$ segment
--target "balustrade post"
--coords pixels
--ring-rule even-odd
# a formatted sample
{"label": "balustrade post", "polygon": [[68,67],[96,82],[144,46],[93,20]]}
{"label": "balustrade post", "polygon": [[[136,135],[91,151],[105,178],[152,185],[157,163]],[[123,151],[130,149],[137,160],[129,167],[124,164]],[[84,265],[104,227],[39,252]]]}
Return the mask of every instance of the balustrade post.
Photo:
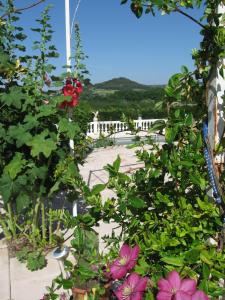
{"label": "balustrade post", "polygon": [[137,125],[138,129],[142,129],[142,118],[140,115],[138,118],[138,121]]}
{"label": "balustrade post", "polygon": [[93,119],[93,131],[94,135],[98,135],[99,134],[98,131],[98,118],[96,115]]}

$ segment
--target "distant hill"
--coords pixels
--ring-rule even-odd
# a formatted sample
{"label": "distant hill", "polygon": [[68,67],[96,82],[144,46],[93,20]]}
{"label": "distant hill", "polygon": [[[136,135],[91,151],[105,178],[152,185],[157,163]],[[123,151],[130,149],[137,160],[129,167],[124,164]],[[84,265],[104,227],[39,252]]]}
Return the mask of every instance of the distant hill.
{"label": "distant hill", "polygon": [[123,77],[118,77],[120,78],[114,78],[110,80],[100,83],[95,84],[92,86],[96,89],[100,89],[117,90],[145,90],[149,89],[153,87],[159,87],[159,86],[163,87],[163,85],[147,85],[141,84],[139,83]]}

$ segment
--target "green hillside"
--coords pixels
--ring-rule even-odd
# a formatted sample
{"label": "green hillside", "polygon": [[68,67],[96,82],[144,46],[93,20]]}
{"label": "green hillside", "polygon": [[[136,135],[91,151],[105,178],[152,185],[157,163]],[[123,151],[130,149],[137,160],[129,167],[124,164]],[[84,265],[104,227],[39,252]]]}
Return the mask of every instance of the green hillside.
{"label": "green hillside", "polygon": [[80,102],[86,105],[86,111],[89,107],[89,111],[99,111],[99,118],[102,120],[119,120],[123,113],[128,116],[134,119],[141,115],[144,118],[154,118],[165,117],[166,112],[162,109],[157,109],[156,107],[158,103],[163,101],[164,97],[164,86],[160,85],[144,85],[128,79],[121,77],[93,85],[87,89],[82,93]]}
{"label": "green hillside", "polygon": [[114,78],[110,80],[100,83],[95,84],[92,86],[96,89],[117,90],[145,90],[154,87],[159,87],[155,85],[147,85],[141,84],[137,82],[123,77],[118,77],[120,78]]}

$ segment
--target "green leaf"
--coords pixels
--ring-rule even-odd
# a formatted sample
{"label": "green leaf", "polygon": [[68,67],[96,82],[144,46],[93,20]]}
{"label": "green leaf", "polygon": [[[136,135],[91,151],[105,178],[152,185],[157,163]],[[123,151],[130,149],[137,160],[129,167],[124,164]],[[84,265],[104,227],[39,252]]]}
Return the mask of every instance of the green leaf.
{"label": "green leaf", "polygon": [[162,261],[170,265],[177,266],[183,266],[184,263],[184,259],[180,257],[177,257],[167,256],[162,258],[161,257],[161,261]]}
{"label": "green leaf", "polygon": [[8,173],[11,179],[15,179],[18,173],[20,173],[25,164],[26,164],[27,160],[23,159],[23,157],[22,153],[16,152],[15,155],[8,165],[4,168],[4,171]]}
{"label": "green leaf", "polygon": [[135,272],[136,272],[141,275],[143,276],[147,274],[149,271],[150,267],[148,263],[146,262],[144,257],[142,257],[138,262],[138,263],[135,267]]}
{"label": "green leaf", "polygon": [[173,127],[174,128],[167,127],[165,133],[165,139],[167,143],[172,143],[174,140],[177,134],[177,128]]}
{"label": "green leaf", "polygon": [[203,290],[207,295],[208,293],[208,287],[209,289],[208,283],[208,279],[203,279],[200,283],[198,287],[198,289]]}
{"label": "green leaf", "polygon": [[180,114],[180,109],[177,109],[174,114],[176,118],[179,118]]}
{"label": "green leaf", "polygon": [[49,197],[54,193],[59,190],[60,185],[61,181],[56,181],[56,183],[52,186],[48,195]]}
{"label": "green leaf", "polygon": [[200,254],[200,250],[198,249],[192,249],[190,250],[185,253],[185,262],[189,263],[187,264],[192,264],[197,262],[199,259]]}
{"label": "green leaf", "polygon": [[211,271],[210,273],[210,269],[209,266],[207,264],[203,264],[203,270],[202,268],[203,277],[204,279],[208,279],[210,275]]}
{"label": "green leaf", "polygon": [[197,135],[196,149],[197,148],[201,148],[203,144],[202,140],[202,136],[199,132]]}
{"label": "green leaf", "polygon": [[120,2],[121,5],[127,3],[128,0],[121,0],[121,4]]}
{"label": "green leaf", "polygon": [[16,140],[16,145],[18,148],[25,144],[33,137],[31,135],[23,125],[19,124],[16,126],[10,126],[7,133],[9,137]]}
{"label": "green leaf", "polygon": [[18,262],[25,263],[26,261],[29,253],[29,249],[27,247],[23,247],[22,250],[18,251],[16,251],[16,258],[20,261]]}
{"label": "green leaf", "polygon": [[31,201],[29,196],[24,192],[20,192],[20,193],[16,199],[16,204],[17,212],[20,213],[29,206],[29,205]]}
{"label": "green leaf", "polygon": [[8,106],[13,106],[17,108],[18,109],[20,109],[22,105],[22,101],[26,98],[26,93],[25,95],[22,91],[22,88],[18,86],[13,86],[15,87],[10,88],[9,93],[5,93],[2,95],[0,97],[1,102],[5,103]]}
{"label": "green leaf", "polygon": [[202,209],[200,210],[207,211],[211,211],[212,209],[212,205],[209,201],[208,203],[200,200],[198,197],[197,200],[198,206]]}
{"label": "green leaf", "polygon": [[158,131],[162,131],[165,127],[166,126],[166,122],[163,120],[158,120],[152,124],[151,125],[151,126],[148,131],[150,133]]}
{"label": "green leaf", "polygon": [[190,174],[189,175],[190,179],[193,183],[197,185],[203,190],[204,190],[206,186],[206,182],[205,182],[204,178],[201,177],[200,174],[196,173],[197,174],[192,173]]}
{"label": "green leaf", "polygon": [[120,157],[118,154],[117,158],[113,163],[113,167],[116,173],[117,172],[118,172],[120,167],[121,161]]}
{"label": "green leaf", "polygon": [[105,184],[98,184],[94,186],[91,191],[92,195],[94,195],[98,194],[104,190],[106,186]]}
{"label": "green leaf", "polygon": [[27,266],[28,270],[32,271],[36,271],[37,270],[42,269],[46,266],[47,262],[45,258],[41,253],[36,252],[32,252],[28,254],[27,262]]}
{"label": "green leaf", "polygon": [[128,200],[128,204],[135,208],[142,208],[146,207],[146,204],[143,199],[134,197],[135,198],[129,198]]}
{"label": "green leaf", "polygon": [[138,19],[139,18],[140,18],[143,12],[143,7],[138,4],[134,3],[131,3],[131,7],[130,5],[132,11]]}
{"label": "green leaf", "polygon": [[62,279],[61,284],[62,282],[62,285],[65,290],[72,289],[73,286],[74,288],[74,283],[72,279]]}
{"label": "green leaf", "polygon": [[74,123],[65,118],[62,118],[59,123],[58,126],[59,124],[59,130],[60,132],[64,132],[67,133],[68,137],[71,139],[72,139],[79,133],[80,129],[78,125],[76,124],[78,123]]}
{"label": "green leaf", "polygon": [[191,126],[193,123],[193,118],[192,114],[188,114],[185,120],[185,125],[187,126]]}
{"label": "green leaf", "polygon": [[83,230],[80,228],[76,227],[74,230],[74,234],[73,232],[74,237],[71,241],[71,244],[74,249],[77,249],[82,252],[83,249],[85,245],[84,236]]}
{"label": "green leaf", "polygon": [[187,74],[189,73],[189,71],[187,67],[183,65],[181,68],[182,73]]}
{"label": "green leaf", "polygon": [[2,197],[4,202],[6,203],[8,202],[12,192],[13,181],[12,180],[8,174],[3,174],[1,178],[0,179],[0,193]]}
{"label": "green leaf", "polygon": [[37,119],[43,117],[47,117],[55,114],[57,110],[50,105],[44,105],[39,107],[39,112],[36,116]]}
{"label": "green leaf", "polygon": [[219,70],[220,77],[221,76],[224,80],[224,66],[222,66]]}
{"label": "green leaf", "polygon": [[204,251],[201,251],[200,255],[200,259],[205,263],[208,265],[213,265],[213,263],[209,254],[206,250],[202,250]]}
{"label": "green leaf", "polygon": [[26,144],[31,147],[31,155],[34,157],[38,156],[41,152],[42,153],[46,156],[44,157],[49,157],[50,155],[53,150],[57,149],[56,143],[50,138],[46,138],[46,137],[48,134],[49,133],[45,130],[40,134],[36,135],[28,142]]}

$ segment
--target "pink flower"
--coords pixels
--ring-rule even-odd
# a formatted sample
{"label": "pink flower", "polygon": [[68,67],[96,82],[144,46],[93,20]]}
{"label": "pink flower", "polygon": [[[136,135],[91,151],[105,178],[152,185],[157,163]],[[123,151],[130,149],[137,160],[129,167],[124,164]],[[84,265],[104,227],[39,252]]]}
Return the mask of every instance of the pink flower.
{"label": "pink flower", "polygon": [[137,273],[133,273],[129,275],[129,276],[123,284],[114,292],[118,299],[119,300],[141,300],[143,296],[143,294],[145,290],[147,285],[148,279],[147,277],[140,277]]}
{"label": "pink flower", "polygon": [[157,295],[157,300],[192,300],[192,296],[196,291],[196,281],[191,279],[183,279],[182,281],[178,273],[174,270],[174,271],[170,272],[167,278],[168,279],[161,278],[158,282],[159,292]]}
{"label": "pink flower", "polygon": [[120,279],[126,275],[128,271],[132,269],[135,265],[138,257],[139,251],[140,250],[138,245],[137,245],[133,248],[126,244],[124,244],[121,248],[119,254],[119,258],[114,261],[110,267],[110,274],[113,279]]}
{"label": "pink flower", "polygon": [[191,299],[194,300],[209,300],[209,297],[202,291],[198,290],[193,294]]}

